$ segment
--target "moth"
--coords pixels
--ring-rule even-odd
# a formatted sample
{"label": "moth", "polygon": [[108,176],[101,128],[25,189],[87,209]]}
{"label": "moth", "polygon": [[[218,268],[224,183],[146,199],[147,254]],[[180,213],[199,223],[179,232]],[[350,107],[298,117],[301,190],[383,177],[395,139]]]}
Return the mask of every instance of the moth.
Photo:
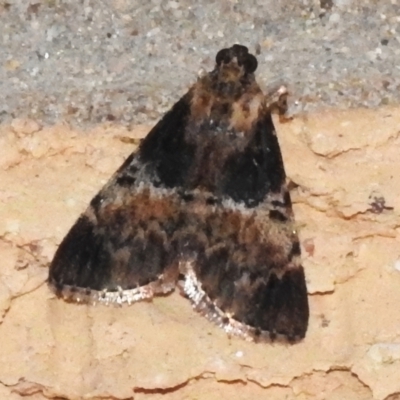
{"label": "moth", "polygon": [[281,152],[271,114],[275,106],[282,115],[286,110],[287,89],[281,87],[272,95],[264,95],[255,79],[257,60],[244,45],[235,45],[217,52],[215,69],[202,76],[157,124],[94,198],[61,243],[50,266],[48,283],[58,296],[70,301],[97,303],[131,303],[170,292],[178,287],[198,311],[230,334],[253,340],[282,338],[291,342],[304,338],[307,329],[309,313],[305,276],[300,257],[300,245],[296,230]]}

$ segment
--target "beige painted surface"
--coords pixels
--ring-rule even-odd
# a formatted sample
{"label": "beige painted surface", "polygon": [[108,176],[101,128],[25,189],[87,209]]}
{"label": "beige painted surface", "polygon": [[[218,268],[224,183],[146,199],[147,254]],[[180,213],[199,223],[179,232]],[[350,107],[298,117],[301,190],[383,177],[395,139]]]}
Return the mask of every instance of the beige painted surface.
{"label": "beige painted surface", "polygon": [[[235,399],[317,399],[400,400],[400,109],[392,108],[369,111],[330,112],[301,117],[277,127],[287,173],[293,183],[292,197],[303,249],[304,265],[307,275],[311,313],[309,330],[304,341],[295,345],[249,343],[237,338],[230,338],[221,330],[193,311],[188,301],[177,292],[172,295],[120,308],[69,304],[55,298],[45,284],[48,265],[58,244],[92,197],[135,147],[125,138],[142,138],[149,129],[140,127],[130,132],[115,126],[102,126],[90,132],[75,132],[65,126],[41,128],[33,121],[15,120],[12,125],[0,127],[0,318],[0,399],[39,399],[55,397],[73,399]],[[380,211],[371,205],[374,198],[385,198],[385,208]]]}

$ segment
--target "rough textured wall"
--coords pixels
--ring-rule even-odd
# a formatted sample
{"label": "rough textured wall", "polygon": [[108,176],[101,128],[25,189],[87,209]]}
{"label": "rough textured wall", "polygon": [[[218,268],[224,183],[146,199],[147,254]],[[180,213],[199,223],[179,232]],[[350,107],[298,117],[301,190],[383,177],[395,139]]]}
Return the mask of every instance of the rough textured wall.
{"label": "rough textured wall", "polygon": [[45,284],[48,264],[58,244],[88,202],[135,146],[126,138],[141,138],[147,133],[147,127],[138,127],[130,131],[115,125],[97,127],[87,132],[77,132],[63,125],[41,128],[35,121],[16,119],[0,128],[0,341],[0,398],[15,400],[52,398],[153,399],[317,399],[394,400],[400,398],[400,239],[398,233],[400,216],[400,108],[382,108],[377,110],[331,111],[296,118],[287,124],[276,123],[287,173],[293,184],[292,196],[299,229],[308,284],[311,313],[309,330],[304,341],[295,345],[249,343],[227,335],[191,309],[189,302],[177,293],[121,308],[69,304],[55,298]]}

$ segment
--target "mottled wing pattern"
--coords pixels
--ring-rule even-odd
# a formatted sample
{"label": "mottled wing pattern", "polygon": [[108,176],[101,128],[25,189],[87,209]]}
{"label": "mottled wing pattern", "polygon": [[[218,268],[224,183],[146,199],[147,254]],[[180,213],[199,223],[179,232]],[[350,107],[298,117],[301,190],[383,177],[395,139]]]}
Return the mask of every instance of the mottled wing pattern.
{"label": "mottled wing pattern", "polygon": [[190,253],[182,258],[187,261],[182,263],[181,270],[185,277],[184,289],[199,311],[230,333],[239,335],[248,339],[266,339],[285,338],[292,341],[305,337],[309,313],[305,277],[300,258],[300,246],[294,225],[290,196],[286,186],[282,160],[270,114],[266,114],[254,127],[248,147],[226,161],[221,178],[221,192],[210,206],[210,198],[201,202],[197,197],[191,201],[198,205],[189,208],[191,224],[202,234],[182,236],[182,243],[191,242]]}
{"label": "mottled wing pattern", "polygon": [[[174,288],[178,273],[176,261],[171,246],[171,239],[181,223],[177,196],[169,195],[168,190],[158,189],[152,184],[158,184],[158,173],[162,180],[165,172],[170,185],[175,184],[175,170],[180,170],[185,164],[172,156],[177,151],[186,154],[185,149],[177,148],[182,140],[175,141],[176,135],[182,135],[188,116],[188,102],[184,97],[175,105],[153,129],[142,143],[141,150],[129,157],[100,192],[92,200],[89,206],[71,229],[60,245],[50,266],[49,283],[58,295],[70,300],[86,302],[129,303],[146,298],[151,298],[154,293],[166,293]],[[148,162],[149,152],[154,152],[153,156],[154,162]]]}
{"label": "mottled wing pattern", "polygon": [[[308,303],[304,273],[300,260],[300,246],[294,226],[292,207],[279,146],[271,115],[271,105],[258,86],[254,77],[257,61],[244,46],[235,45],[219,52],[216,59],[216,68],[197,82],[182,99],[178,101],[142,142],[137,153],[131,155],[96,197],[62,242],[50,267],[49,282],[58,294],[73,300],[116,302],[132,302],[172,290],[178,281],[196,309],[230,333],[251,339],[283,337],[290,340],[304,338],[308,323]],[[286,92],[279,87],[278,100],[286,99]],[[277,107],[282,108],[282,100]]]}

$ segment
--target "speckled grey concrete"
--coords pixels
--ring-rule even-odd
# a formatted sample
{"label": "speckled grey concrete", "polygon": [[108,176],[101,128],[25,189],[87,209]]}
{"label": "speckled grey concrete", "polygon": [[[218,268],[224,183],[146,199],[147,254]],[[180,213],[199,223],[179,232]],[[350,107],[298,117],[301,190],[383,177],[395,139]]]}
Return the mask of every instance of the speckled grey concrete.
{"label": "speckled grey concrete", "polygon": [[333,106],[342,108],[362,106],[372,107],[400,102],[400,6],[396,0],[376,2],[344,0],[297,1],[255,0],[241,1],[231,0],[209,1],[170,0],[113,1],[9,0],[0,2],[0,122],[6,122],[15,117],[31,117],[45,124],[62,120],[82,127],[101,121],[114,120],[125,124],[153,122],[177,100],[195,80],[200,68],[212,69],[217,50],[235,43],[247,45],[252,52],[257,52],[259,61],[258,80],[264,88],[277,80],[289,83],[292,94],[292,103],[301,111]]}

